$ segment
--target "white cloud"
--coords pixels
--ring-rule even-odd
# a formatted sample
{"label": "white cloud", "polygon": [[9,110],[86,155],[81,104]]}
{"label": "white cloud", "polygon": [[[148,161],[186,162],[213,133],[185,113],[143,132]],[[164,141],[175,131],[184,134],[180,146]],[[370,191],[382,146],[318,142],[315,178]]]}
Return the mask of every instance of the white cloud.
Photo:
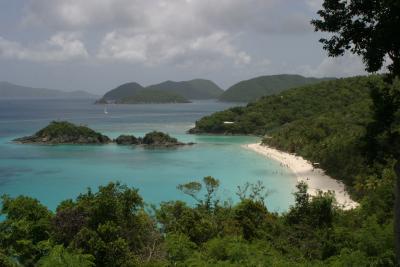
{"label": "white cloud", "polygon": [[[262,22],[271,22],[280,17],[272,17],[279,8],[280,1],[274,0],[201,0],[129,0],[30,0],[25,9],[25,24],[39,24],[57,28],[63,30],[68,29],[97,28],[111,25],[113,27],[146,28],[175,27],[171,29],[180,31],[184,28],[201,28],[216,27],[225,29],[229,28],[256,27]],[[283,20],[286,16],[280,16]]]}
{"label": "white cloud", "polygon": [[292,7],[295,0],[190,0],[43,0],[30,0],[25,8],[24,25],[39,25],[60,31],[80,31],[87,35],[94,31],[101,38],[98,42],[97,57],[103,59],[128,62],[138,64],[155,65],[172,62],[178,65],[187,65],[189,61],[194,66],[218,60],[228,59],[235,66],[247,65],[251,63],[251,57],[246,49],[240,47],[238,40],[243,32],[255,36],[265,36],[271,34],[301,34],[314,32],[309,22],[310,11],[308,5],[312,6],[320,0],[301,0],[300,9]]}
{"label": "white cloud", "polygon": [[322,7],[323,0],[306,0],[306,3],[312,11],[317,11],[321,9]]}
{"label": "white cloud", "polygon": [[112,24],[115,26],[121,23],[131,23],[136,21],[141,13],[140,11],[142,7],[137,3],[140,1],[120,0],[56,0],[30,0],[25,8],[25,16],[23,20],[25,25],[30,25],[34,24],[39,25],[44,25],[61,30],[80,29],[87,27],[101,27],[107,24]]}
{"label": "white cloud", "polygon": [[104,29],[113,30],[126,28],[145,31],[156,30],[166,33],[174,32],[182,35],[203,34],[210,34],[210,31],[221,31],[235,33],[246,31],[258,32],[263,34],[274,33],[287,34],[296,33],[313,32],[309,26],[309,11],[307,7],[318,6],[319,0],[296,0],[304,6],[296,11],[290,9],[293,0],[280,1],[275,0],[159,0],[41,0],[31,0],[25,9],[24,25],[42,25],[59,30],[80,30]]}
{"label": "white cloud", "polygon": [[334,58],[330,57],[324,58],[318,66],[314,67],[307,65],[300,66],[296,71],[306,76],[321,77],[346,77],[358,75],[363,75],[367,74],[365,67],[363,63],[361,58],[355,55],[351,54],[346,54],[343,56]]}
{"label": "white cloud", "polygon": [[32,46],[25,46],[17,42],[7,40],[0,36],[0,57],[7,58],[40,62],[64,61],[73,59],[86,58],[88,57],[88,53],[83,43],[78,39],[76,34],[70,33],[57,33],[44,43],[39,44]]}
{"label": "white cloud", "polygon": [[225,58],[233,60],[236,65],[243,65],[251,63],[251,58],[246,52],[238,50],[232,43],[232,38],[226,33],[222,32],[218,32],[203,36],[190,38],[186,37],[174,36],[160,32],[156,33],[148,34],[132,32],[122,32],[114,31],[105,35],[100,47],[97,57],[101,59],[118,60],[135,63],[142,63],[148,65],[156,65],[166,63],[174,63],[177,65],[185,65],[194,60],[199,64],[205,62],[216,61]]}

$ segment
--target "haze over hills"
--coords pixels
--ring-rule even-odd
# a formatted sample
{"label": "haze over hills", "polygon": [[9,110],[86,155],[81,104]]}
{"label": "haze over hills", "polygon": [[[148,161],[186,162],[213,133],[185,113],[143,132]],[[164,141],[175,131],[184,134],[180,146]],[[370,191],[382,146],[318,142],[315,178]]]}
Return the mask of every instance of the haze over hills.
{"label": "haze over hills", "polygon": [[71,92],[67,92],[59,90],[42,88],[36,88],[18,85],[10,83],[5,81],[0,81],[0,98],[90,98],[96,98],[97,96],[88,92],[80,90],[73,91]]}
{"label": "haze over hills", "polygon": [[262,76],[239,82],[227,89],[219,98],[220,101],[229,102],[248,102],[253,101],[263,96],[273,95],[281,92],[287,89],[303,85],[312,84],[327,80],[331,80],[335,78],[312,78],[304,77],[300,75],[283,74],[279,75],[272,75]]}

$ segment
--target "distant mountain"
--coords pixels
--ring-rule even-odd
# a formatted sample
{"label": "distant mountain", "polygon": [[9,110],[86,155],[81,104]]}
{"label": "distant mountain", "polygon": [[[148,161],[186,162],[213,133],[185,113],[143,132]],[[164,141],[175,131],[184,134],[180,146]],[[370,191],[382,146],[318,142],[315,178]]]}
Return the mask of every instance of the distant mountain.
{"label": "distant mountain", "polygon": [[0,82],[0,99],[5,98],[96,98],[96,96],[87,92],[76,90],[78,91],[67,92],[58,90],[41,88],[35,88],[24,86],[22,86],[3,81],[4,82]]}
{"label": "distant mountain", "polygon": [[225,91],[219,98],[220,101],[229,102],[248,102],[253,101],[263,96],[273,95],[281,92],[287,89],[303,85],[312,84],[327,80],[331,80],[335,78],[309,78],[298,75],[283,74],[279,75],[262,76],[258,77],[248,80],[242,81],[234,85]]}
{"label": "distant mountain", "polygon": [[107,92],[101,99],[97,101],[97,103],[116,102],[117,102],[124,98],[132,97],[139,91],[144,89],[144,87],[139,84],[134,82],[129,82],[131,83],[126,83],[119,86]]}
{"label": "distant mountain", "polygon": [[173,93],[178,94],[188,99],[217,99],[224,91],[217,85],[213,82],[209,80],[201,79],[193,79],[195,80],[177,82],[171,81],[166,81],[159,84],[149,86],[147,89],[151,89],[155,90],[166,91]]}
{"label": "distant mountain", "polygon": [[137,83],[133,82],[123,84],[109,91],[100,99],[96,103],[100,104],[109,102],[130,104],[139,103],[186,103],[190,102],[189,99],[217,99],[224,91],[212,81],[201,79],[193,79],[195,80],[177,82],[171,81],[167,81],[146,87],[144,87]]}
{"label": "distant mountain", "polygon": [[150,89],[144,89],[135,93],[133,96],[125,97],[115,102],[118,104],[136,104],[157,103],[190,103],[190,101],[182,96],[174,93],[165,91]]}

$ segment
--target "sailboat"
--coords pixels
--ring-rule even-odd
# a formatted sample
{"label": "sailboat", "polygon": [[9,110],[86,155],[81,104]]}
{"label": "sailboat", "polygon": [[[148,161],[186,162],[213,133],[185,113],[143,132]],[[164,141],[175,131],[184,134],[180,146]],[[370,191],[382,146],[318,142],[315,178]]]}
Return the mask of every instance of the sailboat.
{"label": "sailboat", "polygon": [[108,114],[107,107],[107,105],[104,105],[104,114]]}

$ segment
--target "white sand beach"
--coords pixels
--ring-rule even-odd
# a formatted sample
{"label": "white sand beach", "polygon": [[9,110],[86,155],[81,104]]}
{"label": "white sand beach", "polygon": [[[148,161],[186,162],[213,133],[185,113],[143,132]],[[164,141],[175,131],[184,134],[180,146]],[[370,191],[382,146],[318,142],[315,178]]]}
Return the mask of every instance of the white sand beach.
{"label": "white sand beach", "polygon": [[343,207],[343,209],[351,209],[357,207],[358,203],[352,200],[345,190],[345,185],[341,182],[332,178],[325,174],[323,170],[316,168],[308,161],[299,156],[287,153],[257,143],[253,144],[244,145],[245,148],[252,150],[274,160],[279,161],[283,166],[288,168],[296,175],[298,182],[303,181],[307,183],[309,188],[309,194],[315,195],[318,189],[325,192],[329,190],[334,192],[338,205]]}

